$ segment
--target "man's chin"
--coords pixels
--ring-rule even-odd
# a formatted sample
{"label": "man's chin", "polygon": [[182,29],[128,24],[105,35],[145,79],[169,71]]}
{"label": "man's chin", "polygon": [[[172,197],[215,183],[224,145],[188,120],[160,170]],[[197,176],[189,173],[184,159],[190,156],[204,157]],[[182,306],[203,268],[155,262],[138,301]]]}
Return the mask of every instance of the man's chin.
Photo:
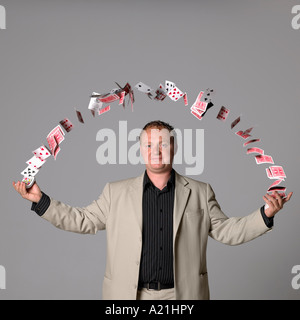
{"label": "man's chin", "polygon": [[158,163],[159,164],[152,163],[147,165],[147,169],[148,169],[153,172],[165,172],[171,170],[172,166],[168,164]]}

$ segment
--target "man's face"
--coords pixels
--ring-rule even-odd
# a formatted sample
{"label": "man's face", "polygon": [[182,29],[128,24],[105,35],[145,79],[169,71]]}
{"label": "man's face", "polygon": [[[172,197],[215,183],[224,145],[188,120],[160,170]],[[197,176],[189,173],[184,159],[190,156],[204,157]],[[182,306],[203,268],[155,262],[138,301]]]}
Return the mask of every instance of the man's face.
{"label": "man's face", "polygon": [[141,133],[140,142],[140,148],[142,156],[146,165],[146,168],[152,172],[157,173],[165,172],[171,170],[174,156],[175,152],[174,147],[174,143],[173,136],[171,140],[171,135],[168,129],[149,128]]}

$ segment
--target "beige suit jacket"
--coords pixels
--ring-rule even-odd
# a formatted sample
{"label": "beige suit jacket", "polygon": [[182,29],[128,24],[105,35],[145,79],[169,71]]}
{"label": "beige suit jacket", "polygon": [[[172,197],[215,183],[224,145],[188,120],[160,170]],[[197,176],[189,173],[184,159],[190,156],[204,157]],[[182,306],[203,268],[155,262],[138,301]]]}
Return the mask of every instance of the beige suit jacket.
{"label": "beige suit jacket", "polygon": [[[107,237],[107,247],[106,270],[103,283],[103,299],[136,299],[142,244],[142,214],[143,174],[137,177],[106,184],[100,197],[88,206],[83,208],[69,206],[51,198],[51,204],[42,217],[60,229],[80,233],[94,234],[99,230],[106,229]],[[209,290],[206,257],[206,252],[208,236],[225,244],[236,245],[249,241],[269,231],[264,222],[259,209],[244,217],[234,217],[228,218],[221,210],[210,185],[179,175],[176,171],[175,176],[175,186],[173,239],[174,261],[174,279],[176,299],[209,299]]]}

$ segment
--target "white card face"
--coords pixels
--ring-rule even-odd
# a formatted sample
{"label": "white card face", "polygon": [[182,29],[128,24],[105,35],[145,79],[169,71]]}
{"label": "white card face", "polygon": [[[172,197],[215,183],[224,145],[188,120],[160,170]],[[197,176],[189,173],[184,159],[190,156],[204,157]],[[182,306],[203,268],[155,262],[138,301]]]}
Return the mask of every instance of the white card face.
{"label": "white card face", "polygon": [[[88,108],[89,110],[93,110],[97,111],[102,107],[103,103],[96,97],[92,97],[90,100]],[[99,93],[95,92],[94,91],[92,95],[99,95]]]}
{"label": "white card face", "polygon": [[40,168],[46,161],[36,157],[37,156],[34,156],[26,162],[28,165],[29,166],[36,169]]}
{"label": "white card face", "polygon": [[152,91],[151,87],[150,87],[142,82],[139,82],[139,83],[135,85],[135,89],[136,88],[140,91],[144,93],[150,93]]}
{"label": "white card face", "polygon": [[184,96],[182,95],[184,95],[182,91],[175,86],[175,87],[169,89],[168,94],[169,98],[174,101],[176,101],[182,97]]}
{"label": "white card face", "polygon": [[26,169],[21,172],[22,175],[28,177],[34,177],[39,171],[39,169],[30,167],[29,165]]}
{"label": "white card face", "polygon": [[35,156],[42,160],[44,160],[50,156],[51,156],[51,152],[43,145],[42,146],[35,150],[33,152]]}
{"label": "white card face", "polygon": [[160,84],[158,89],[155,92],[156,96],[154,98],[155,100],[162,101],[166,98],[166,92],[163,85],[161,84]]}
{"label": "white card face", "polygon": [[168,94],[170,91],[170,90],[174,89],[176,87],[175,83],[174,83],[170,81],[166,80],[165,83],[165,90]]}

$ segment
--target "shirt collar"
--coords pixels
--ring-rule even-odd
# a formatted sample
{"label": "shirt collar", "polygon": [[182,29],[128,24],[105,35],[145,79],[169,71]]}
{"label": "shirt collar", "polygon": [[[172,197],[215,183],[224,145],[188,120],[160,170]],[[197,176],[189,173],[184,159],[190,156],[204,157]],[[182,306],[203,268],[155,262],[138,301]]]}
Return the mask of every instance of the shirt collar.
{"label": "shirt collar", "polygon": [[[150,185],[152,185],[154,188],[154,185],[150,179],[147,173],[147,170],[145,170],[144,178],[143,183],[143,189],[145,190],[146,187]],[[167,183],[167,185],[170,185],[171,184],[175,186],[175,170],[172,168],[170,177]]]}

